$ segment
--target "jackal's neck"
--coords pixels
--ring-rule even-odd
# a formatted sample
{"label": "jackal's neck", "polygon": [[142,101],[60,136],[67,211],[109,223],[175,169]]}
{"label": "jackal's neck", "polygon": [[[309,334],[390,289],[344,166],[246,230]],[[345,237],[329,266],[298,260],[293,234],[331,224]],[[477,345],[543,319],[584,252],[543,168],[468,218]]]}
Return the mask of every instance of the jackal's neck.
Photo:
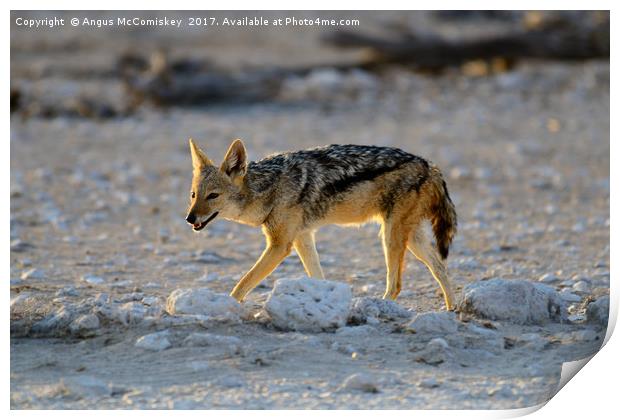
{"label": "jackal's neck", "polygon": [[233,198],[235,207],[237,210],[236,215],[230,218],[237,222],[253,226],[260,226],[268,216],[271,210],[268,198],[268,190],[257,190],[249,170],[244,179],[239,192]]}

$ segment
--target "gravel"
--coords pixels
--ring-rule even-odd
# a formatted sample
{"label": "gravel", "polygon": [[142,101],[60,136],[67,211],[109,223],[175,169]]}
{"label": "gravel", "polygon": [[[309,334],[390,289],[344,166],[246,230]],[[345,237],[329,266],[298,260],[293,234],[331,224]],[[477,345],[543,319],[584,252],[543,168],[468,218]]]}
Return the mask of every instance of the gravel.
{"label": "gravel", "polygon": [[606,327],[609,321],[610,301],[609,296],[603,296],[593,302],[589,303],[587,307],[586,314],[588,320]]}
{"label": "gravel", "polygon": [[77,318],[71,323],[69,327],[72,334],[79,336],[86,337],[93,335],[97,333],[100,327],[100,323],[99,319],[96,315],[92,314],[86,314],[88,315],[83,315]]}
{"label": "gravel", "polygon": [[376,324],[384,320],[403,320],[410,319],[414,314],[394,301],[368,297],[353,298],[348,322],[355,324]]}
{"label": "gravel", "polygon": [[43,271],[36,268],[32,268],[22,273],[21,278],[21,280],[42,280],[45,276],[44,272]]}
{"label": "gravel", "polygon": [[458,332],[459,323],[456,318],[456,315],[452,312],[428,312],[426,313],[421,313],[415,316],[413,320],[407,325],[407,329],[418,334],[450,334]]}
{"label": "gravel", "polygon": [[144,335],[136,340],[135,346],[142,349],[152,351],[162,351],[167,349],[173,346],[169,340],[169,331],[161,331],[161,332]]}
{"label": "gravel", "polygon": [[105,280],[102,277],[90,274],[85,274],[87,275],[82,276],[82,281],[92,285],[98,285],[103,284]]}
{"label": "gravel", "polygon": [[415,361],[435,366],[452,360],[453,356],[452,350],[446,340],[442,338],[432,338],[423,350],[414,354]]}
{"label": "gravel", "polygon": [[346,378],[343,382],[341,388],[343,390],[356,391],[360,391],[370,393],[379,393],[379,388],[375,380],[372,376],[365,374],[361,374],[357,373],[359,374],[354,374]]}

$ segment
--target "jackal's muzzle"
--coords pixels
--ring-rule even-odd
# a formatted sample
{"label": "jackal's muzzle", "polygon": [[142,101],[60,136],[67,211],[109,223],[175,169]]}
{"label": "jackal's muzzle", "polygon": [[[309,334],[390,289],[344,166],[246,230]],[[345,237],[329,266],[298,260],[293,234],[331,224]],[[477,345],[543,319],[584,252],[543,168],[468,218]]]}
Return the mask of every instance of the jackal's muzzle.
{"label": "jackal's muzzle", "polygon": [[206,220],[202,221],[197,220],[195,214],[191,213],[186,217],[186,221],[190,224],[192,225],[194,231],[199,231],[201,230],[220,213],[216,211],[207,218]]}

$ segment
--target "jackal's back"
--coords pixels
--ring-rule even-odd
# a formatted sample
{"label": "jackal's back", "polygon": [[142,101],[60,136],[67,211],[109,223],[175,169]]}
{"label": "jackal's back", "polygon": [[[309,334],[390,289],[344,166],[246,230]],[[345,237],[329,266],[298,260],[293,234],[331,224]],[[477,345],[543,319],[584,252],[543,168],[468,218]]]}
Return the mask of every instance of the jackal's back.
{"label": "jackal's back", "polygon": [[272,198],[268,201],[279,200],[279,205],[301,205],[304,212],[304,220],[309,221],[322,218],[334,204],[346,199],[348,193],[363,183],[376,180],[382,176],[399,170],[406,169],[393,185],[387,186],[383,204],[388,212],[392,201],[402,193],[420,188],[429,176],[429,163],[422,158],[406,152],[397,148],[355,145],[331,145],[318,148],[273,155],[249,164],[246,179],[246,186],[254,192]]}

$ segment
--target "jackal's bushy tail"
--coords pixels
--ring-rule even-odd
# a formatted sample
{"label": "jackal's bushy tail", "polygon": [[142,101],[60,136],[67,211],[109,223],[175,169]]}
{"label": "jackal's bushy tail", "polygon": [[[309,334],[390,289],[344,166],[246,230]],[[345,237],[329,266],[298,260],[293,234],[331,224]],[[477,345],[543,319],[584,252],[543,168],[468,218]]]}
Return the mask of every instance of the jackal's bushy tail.
{"label": "jackal's bushy tail", "polygon": [[442,258],[446,259],[448,255],[451,242],[457,230],[457,217],[454,205],[450,198],[446,184],[439,169],[432,165],[430,181],[432,186],[430,212],[429,216],[435,238],[438,251]]}

